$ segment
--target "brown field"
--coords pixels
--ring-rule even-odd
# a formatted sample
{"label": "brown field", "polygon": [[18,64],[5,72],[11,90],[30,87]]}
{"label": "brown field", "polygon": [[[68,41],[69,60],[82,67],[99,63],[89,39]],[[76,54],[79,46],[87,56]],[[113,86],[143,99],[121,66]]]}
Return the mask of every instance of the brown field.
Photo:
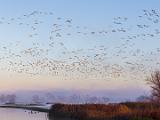
{"label": "brown field", "polygon": [[69,118],[79,120],[160,120],[160,104],[156,103],[144,102],[125,102],[127,103],[111,104],[106,104],[108,105],[102,104],[57,104],[53,105],[49,113],[50,118],[51,117],[58,118]]}

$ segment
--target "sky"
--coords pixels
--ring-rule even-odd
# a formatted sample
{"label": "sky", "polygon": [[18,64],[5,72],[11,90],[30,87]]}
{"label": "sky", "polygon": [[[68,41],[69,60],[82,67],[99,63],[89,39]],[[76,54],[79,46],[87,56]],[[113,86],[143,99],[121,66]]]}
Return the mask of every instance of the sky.
{"label": "sky", "polygon": [[[155,51],[159,48],[160,40],[158,42],[159,36],[131,39],[130,42],[126,43],[126,41],[129,36],[146,33],[153,33],[157,29],[159,24],[154,24],[146,20],[146,18],[139,19],[138,16],[143,15],[143,10],[150,10],[154,9],[159,11],[160,5],[160,0],[84,0],[13,0],[0,0],[0,53],[1,59],[11,53],[19,54],[29,48],[33,48],[33,43],[39,43],[39,48],[44,50],[51,49],[48,45],[51,44],[50,37],[51,26],[56,23],[58,24],[62,24],[63,30],[61,31],[62,37],[60,38],[54,38],[56,44],[48,54],[44,53],[37,58],[25,55],[20,59],[12,57],[10,58],[4,58],[0,63],[1,67],[0,76],[0,91],[38,90],[62,89],[71,90],[104,91],[114,91],[114,93],[118,94],[123,91],[124,95],[130,91],[130,97],[134,96],[136,97],[144,94],[149,93],[149,88],[144,81],[146,77],[152,70],[156,69],[156,65],[159,60],[157,51],[155,54]],[[91,73],[98,76],[84,77],[76,77],[77,73],[70,75],[66,79],[62,74],[57,76],[45,74],[32,75],[23,73],[17,73],[16,70],[19,69],[17,66],[8,71],[8,61],[15,61],[27,64],[29,62],[37,61],[37,59],[45,58],[65,61],[66,57],[80,56],[86,55],[91,56],[98,54],[102,55],[99,46],[106,47],[108,56],[101,61],[99,60],[93,60],[94,64],[100,64],[100,68],[96,67],[99,71],[103,67],[109,65],[121,65],[117,67],[123,66],[123,75],[120,77],[107,76],[108,72],[104,74],[108,77],[104,79],[101,75],[95,72]],[[40,22],[34,20],[40,20],[42,24],[36,27],[36,33],[35,38],[32,34],[34,32],[30,25],[34,22]],[[25,18],[24,15],[28,15],[34,11],[42,11],[44,15]],[[125,43],[127,44],[124,54],[119,54],[120,57],[116,56],[117,52],[121,50],[121,48],[117,48]],[[138,64],[135,71],[134,70],[130,72],[131,66],[124,65],[125,62],[137,63]],[[120,22],[124,22],[124,24],[119,26],[114,24],[114,19],[120,16],[123,20]],[[131,54],[139,50],[145,55],[143,57],[138,55],[134,58]],[[127,29],[130,32],[119,32],[113,33],[113,29],[118,29],[121,28]],[[140,24],[144,25],[149,25],[150,29],[142,29],[136,27]],[[143,64],[143,69],[146,69],[147,75],[142,72],[137,71],[137,69],[141,70],[138,66]],[[107,31],[106,35],[101,35],[95,34],[101,31]],[[75,51],[79,50],[84,49],[84,53],[79,52],[74,54],[70,51]],[[85,35],[80,35],[76,33],[79,26],[79,31],[83,31]],[[71,20],[72,23],[71,28],[68,27],[67,20]],[[34,70],[28,72],[39,71],[44,71],[40,68],[35,68]],[[69,51],[67,55],[63,56],[61,51]],[[66,48],[61,48],[59,43],[63,43]],[[88,52],[88,50],[94,48],[94,52]],[[127,61],[123,61],[121,58],[127,57]],[[127,18],[127,22],[124,21],[125,16]],[[134,47],[127,47],[131,45],[134,44]],[[49,15],[52,11],[54,15]],[[92,62],[92,57],[88,59]],[[71,33],[71,36],[65,35]],[[59,17],[62,20],[58,20]],[[138,94],[137,91],[141,91]],[[67,61],[69,63],[72,61]],[[149,53],[153,52],[153,54]]]}

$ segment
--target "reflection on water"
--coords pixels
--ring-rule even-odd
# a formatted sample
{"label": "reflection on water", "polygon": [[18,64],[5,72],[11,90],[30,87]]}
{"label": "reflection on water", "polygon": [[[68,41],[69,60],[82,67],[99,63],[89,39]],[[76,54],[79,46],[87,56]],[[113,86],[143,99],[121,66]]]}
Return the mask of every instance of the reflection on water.
{"label": "reflection on water", "polygon": [[4,108],[0,108],[0,120],[49,120],[47,116],[48,116],[47,113],[37,112],[33,111],[33,112],[29,110],[16,109]]}
{"label": "reflection on water", "polygon": [[49,118],[47,113],[39,112],[28,110],[19,109],[9,108],[0,108],[0,120],[72,120],[74,119],[64,118]]}

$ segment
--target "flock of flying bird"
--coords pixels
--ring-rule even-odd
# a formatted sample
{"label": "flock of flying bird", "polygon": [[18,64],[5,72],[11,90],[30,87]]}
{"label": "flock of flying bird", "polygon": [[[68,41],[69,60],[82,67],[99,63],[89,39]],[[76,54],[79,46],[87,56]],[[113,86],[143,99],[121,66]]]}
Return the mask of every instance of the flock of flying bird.
{"label": "flock of flying bird", "polygon": [[[46,75],[61,76],[62,79],[110,79],[125,78],[128,74],[130,78],[138,79],[137,77],[141,78],[160,66],[159,58],[160,52],[160,47],[148,51],[144,49],[146,43],[154,43],[158,42],[158,38],[160,34],[159,26],[160,18],[160,12],[157,10],[143,10],[142,15],[137,16],[134,21],[139,22],[135,25],[129,21],[130,19],[126,17],[115,17],[111,23],[113,27],[99,30],[94,30],[88,27],[75,25],[73,19],[66,19],[62,17],[58,17],[52,12],[34,11],[28,14],[25,14],[19,17],[8,18],[2,17],[0,19],[0,25],[17,25],[21,29],[29,28],[29,33],[27,37],[28,41],[29,46],[22,47],[24,43],[20,40],[9,43],[2,44],[0,47],[0,58],[1,70],[5,70],[9,71],[33,75]],[[83,48],[71,49],[67,44],[72,41],[68,40],[76,37],[79,40],[85,38],[94,38],[99,39],[103,38],[100,43],[100,45],[95,45],[89,48]],[[49,29],[43,37],[41,32],[41,28],[43,29],[46,24]],[[45,18],[49,17],[51,20],[46,22]],[[41,40],[41,37],[45,38],[47,40]],[[112,40],[111,44],[107,44]],[[116,35],[119,38],[115,38]],[[15,48],[20,48],[16,50]]]}

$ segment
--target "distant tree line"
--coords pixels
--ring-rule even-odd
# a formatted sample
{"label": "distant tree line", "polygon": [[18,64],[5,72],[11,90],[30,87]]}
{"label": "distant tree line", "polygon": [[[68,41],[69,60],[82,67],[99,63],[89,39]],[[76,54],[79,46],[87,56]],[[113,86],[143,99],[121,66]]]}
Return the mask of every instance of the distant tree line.
{"label": "distant tree line", "polygon": [[16,95],[14,94],[10,94],[6,95],[2,94],[1,96],[0,94],[0,102],[3,103],[13,103],[13,105],[16,101]]}

